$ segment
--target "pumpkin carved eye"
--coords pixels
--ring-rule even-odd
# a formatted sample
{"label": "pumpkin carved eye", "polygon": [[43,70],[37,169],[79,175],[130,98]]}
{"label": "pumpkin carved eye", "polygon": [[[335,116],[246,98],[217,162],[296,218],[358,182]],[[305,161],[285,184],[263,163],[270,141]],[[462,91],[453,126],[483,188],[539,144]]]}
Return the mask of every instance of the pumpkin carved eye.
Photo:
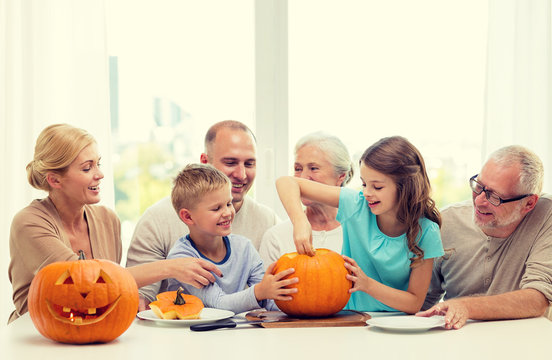
{"label": "pumpkin carved eye", "polygon": [[57,280],[55,283],[55,285],[68,284],[73,284],[73,280],[70,275],[69,270],[66,270]]}
{"label": "pumpkin carved eye", "polygon": [[[66,270],[58,279],[55,283],[55,285],[62,285],[60,284],[70,285],[74,284],[73,280],[70,274],[69,270]],[[113,282],[109,275],[102,270],[99,271],[98,277],[94,282],[94,283],[103,284],[112,284]]]}
{"label": "pumpkin carved eye", "polygon": [[96,283],[105,283],[109,284],[113,283],[110,277],[102,270],[100,270],[99,275],[95,282]]}

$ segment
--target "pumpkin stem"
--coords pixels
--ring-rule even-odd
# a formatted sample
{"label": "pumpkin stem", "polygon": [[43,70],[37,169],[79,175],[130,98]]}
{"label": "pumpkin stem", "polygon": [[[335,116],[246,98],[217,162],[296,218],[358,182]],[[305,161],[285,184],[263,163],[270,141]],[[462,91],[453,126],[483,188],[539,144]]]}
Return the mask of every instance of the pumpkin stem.
{"label": "pumpkin stem", "polygon": [[182,295],[183,291],[184,291],[182,287],[178,287],[180,288],[177,291],[175,300],[173,303],[176,305],[182,305],[186,304],[186,301],[184,299]]}
{"label": "pumpkin stem", "polygon": [[83,250],[79,250],[78,252],[79,258],[78,256],[78,260],[85,260],[86,258],[85,259],[85,254]]}

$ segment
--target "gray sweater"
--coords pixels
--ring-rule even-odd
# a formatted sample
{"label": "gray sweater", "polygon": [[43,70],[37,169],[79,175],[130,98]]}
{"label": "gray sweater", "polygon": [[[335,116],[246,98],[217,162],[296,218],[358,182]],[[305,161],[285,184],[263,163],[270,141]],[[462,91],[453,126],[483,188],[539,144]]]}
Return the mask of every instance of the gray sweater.
{"label": "gray sweater", "polygon": [[[126,266],[128,267],[153,261],[166,259],[171,249],[177,240],[189,233],[188,229],[178,216],[172,205],[170,196],[162,199],[147,209],[137,224],[128,250]],[[257,251],[264,232],[279,221],[274,211],[251,198],[246,196],[240,210],[236,213],[232,227],[232,233],[242,235],[251,240]],[[149,301],[154,301],[157,294],[161,292],[167,291],[168,281],[164,280],[139,289],[140,295]]]}
{"label": "gray sweater", "polygon": [[206,307],[228,310],[239,313],[263,307],[269,310],[278,310],[272,300],[257,301],[254,291],[254,286],[260,282],[264,275],[263,263],[260,256],[249,240],[242,236],[233,234],[223,237],[227,251],[225,258],[219,262],[212,261],[198,251],[189,235],[178,240],[170,252],[168,258],[188,257],[205,259],[215,264],[223,273],[224,277],[216,277],[214,283],[199,289],[187,284],[182,283],[174,279],[169,279],[169,291],[183,287],[187,293],[199,297]]}
{"label": "gray sweater", "polygon": [[552,197],[545,195],[540,197],[535,208],[529,213],[510,236],[504,239],[486,236],[473,222],[473,206],[471,200],[450,206],[442,211],[443,224],[441,229],[442,241],[446,254],[435,261],[431,283],[423,309],[427,309],[439,301],[444,294],[444,300],[465,296],[482,295],[494,295],[529,288],[540,291],[548,300],[552,302]]}

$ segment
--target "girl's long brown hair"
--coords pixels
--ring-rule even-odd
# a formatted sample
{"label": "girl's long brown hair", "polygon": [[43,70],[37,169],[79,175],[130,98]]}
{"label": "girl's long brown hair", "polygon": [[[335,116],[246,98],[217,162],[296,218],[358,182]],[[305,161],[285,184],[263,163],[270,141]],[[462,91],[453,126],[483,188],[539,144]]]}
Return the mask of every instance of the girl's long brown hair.
{"label": "girl's long brown hair", "polygon": [[383,138],[368,148],[363,154],[359,161],[365,165],[392,178],[397,187],[398,204],[397,219],[407,225],[406,235],[408,249],[415,255],[411,259],[411,267],[418,266],[423,261],[424,251],[417,245],[421,236],[420,218],[425,217],[441,226],[441,217],[434,201],[430,196],[431,188],[424,161],[420,153],[406,138],[397,136]]}

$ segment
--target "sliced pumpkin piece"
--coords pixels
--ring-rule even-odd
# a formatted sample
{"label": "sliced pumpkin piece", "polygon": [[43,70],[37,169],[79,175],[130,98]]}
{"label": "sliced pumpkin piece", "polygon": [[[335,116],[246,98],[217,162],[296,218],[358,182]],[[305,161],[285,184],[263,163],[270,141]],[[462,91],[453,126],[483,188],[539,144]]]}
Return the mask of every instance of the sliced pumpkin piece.
{"label": "sliced pumpkin piece", "polygon": [[156,296],[157,300],[150,303],[149,307],[159,318],[169,320],[174,319],[178,319],[182,320],[187,319],[199,319],[201,311],[204,307],[203,301],[197,297],[193,295],[184,294],[182,288],[180,288],[176,291],[169,291],[161,293]]}

